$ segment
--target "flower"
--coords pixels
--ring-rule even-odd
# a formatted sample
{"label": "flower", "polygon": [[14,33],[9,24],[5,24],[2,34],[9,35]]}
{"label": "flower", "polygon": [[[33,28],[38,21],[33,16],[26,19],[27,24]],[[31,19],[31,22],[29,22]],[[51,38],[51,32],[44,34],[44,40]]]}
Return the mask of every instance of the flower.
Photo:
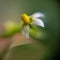
{"label": "flower", "polygon": [[35,25],[43,27],[45,27],[44,24],[44,23],[40,18],[44,17],[44,14],[43,14],[39,12],[35,13],[30,16],[26,16],[28,15],[26,14],[25,13],[21,15],[22,21],[23,19],[24,25],[22,30],[22,34],[26,36],[28,39],[29,37],[29,33],[30,25]]}

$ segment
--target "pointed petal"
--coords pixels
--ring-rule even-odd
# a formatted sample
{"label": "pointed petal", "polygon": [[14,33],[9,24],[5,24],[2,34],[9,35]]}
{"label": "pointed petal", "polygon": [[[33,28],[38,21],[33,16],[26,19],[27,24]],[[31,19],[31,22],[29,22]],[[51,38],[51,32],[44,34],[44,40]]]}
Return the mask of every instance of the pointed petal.
{"label": "pointed petal", "polygon": [[30,24],[37,25],[42,27],[46,27],[44,25],[44,22],[40,19],[35,19],[37,20],[33,20],[35,21]]}
{"label": "pointed petal", "polygon": [[28,38],[29,38],[29,28],[31,28],[27,25],[26,27],[25,25],[22,31],[22,34]]}
{"label": "pointed petal", "polygon": [[38,26],[44,27],[44,22],[39,18],[44,17],[44,14],[37,12],[38,13],[34,13],[34,14],[30,16],[32,18],[33,22],[30,24],[36,25],[40,25]]}
{"label": "pointed petal", "polygon": [[44,17],[46,16],[42,13],[38,12],[35,13],[30,16],[34,19],[35,18]]}

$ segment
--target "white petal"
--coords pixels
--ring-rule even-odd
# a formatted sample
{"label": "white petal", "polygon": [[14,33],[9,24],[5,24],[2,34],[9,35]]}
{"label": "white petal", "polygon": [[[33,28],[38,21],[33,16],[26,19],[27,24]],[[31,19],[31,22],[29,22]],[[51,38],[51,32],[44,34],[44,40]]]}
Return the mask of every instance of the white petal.
{"label": "white petal", "polygon": [[38,12],[35,13],[30,16],[34,19],[35,18],[44,17],[46,16],[42,13]]}
{"label": "white petal", "polygon": [[44,22],[40,19],[35,19],[37,20],[33,20],[35,21],[30,24],[37,25],[42,27],[46,27],[44,25]]}
{"label": "white petal", "polygon": [[42,27],[44,27],[44,22],[39,18],[44,17],[44,14],[37,12],[38,13],[34,13],[34,14],[30,16],[32,18],[33,22],[30,24],[38,25]]}
{"label": "white petal", "polygon": [[24,25],[22,32],[22,34],[28,38],[29,38],[29,27],[30,29],[29,25],[25,26]]}

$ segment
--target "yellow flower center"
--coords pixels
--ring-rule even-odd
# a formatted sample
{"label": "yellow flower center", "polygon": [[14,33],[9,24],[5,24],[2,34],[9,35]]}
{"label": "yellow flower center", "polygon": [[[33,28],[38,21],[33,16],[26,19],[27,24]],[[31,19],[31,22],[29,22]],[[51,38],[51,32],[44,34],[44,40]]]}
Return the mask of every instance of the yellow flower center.
{"label": "yellow flower center", "polygon": [[21,15],[22,20],[27,24],[31,23],[31,21],[27,15],[27,13],[26,15],[25,13]]}

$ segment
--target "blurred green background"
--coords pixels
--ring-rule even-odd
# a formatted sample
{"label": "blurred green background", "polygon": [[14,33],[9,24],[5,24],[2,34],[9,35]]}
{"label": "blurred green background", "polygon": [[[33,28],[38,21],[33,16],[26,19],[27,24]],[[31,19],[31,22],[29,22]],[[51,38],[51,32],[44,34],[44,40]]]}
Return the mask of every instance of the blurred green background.
{"label": "blurred green background", "polygon": [[36,39],[41,43],[43,44],[41,45],[46,45],[44,46],[48,48],[47,49],[44,58],[43,56],[44,60],[46,59],[47,60],[51,59],[49,60],[51,60],[55,58],[55,55],[57,58],[58,52],[58,39],[59,35],[58,37],[59,29],[58,25],[59,26],[58,22],[59,18],[59,2],[56,0],[0,0],[0,22],[3,22],[8,20],[12,20],[18,22],[22,19],[20,17],[22,13],[28,13],[26,14],[30,15],[36,12],[40,12],[44,14],[45,16],[44,20],[43,18],[42,20],[43,20],[45,24],[45,28],[41,28],[40,26],[40,28],[38,27],[40,31],[40,29],[45,33],[42,33],[46,35],[44,35],[45,37],[46,38],[39,40],[41,39]]}

